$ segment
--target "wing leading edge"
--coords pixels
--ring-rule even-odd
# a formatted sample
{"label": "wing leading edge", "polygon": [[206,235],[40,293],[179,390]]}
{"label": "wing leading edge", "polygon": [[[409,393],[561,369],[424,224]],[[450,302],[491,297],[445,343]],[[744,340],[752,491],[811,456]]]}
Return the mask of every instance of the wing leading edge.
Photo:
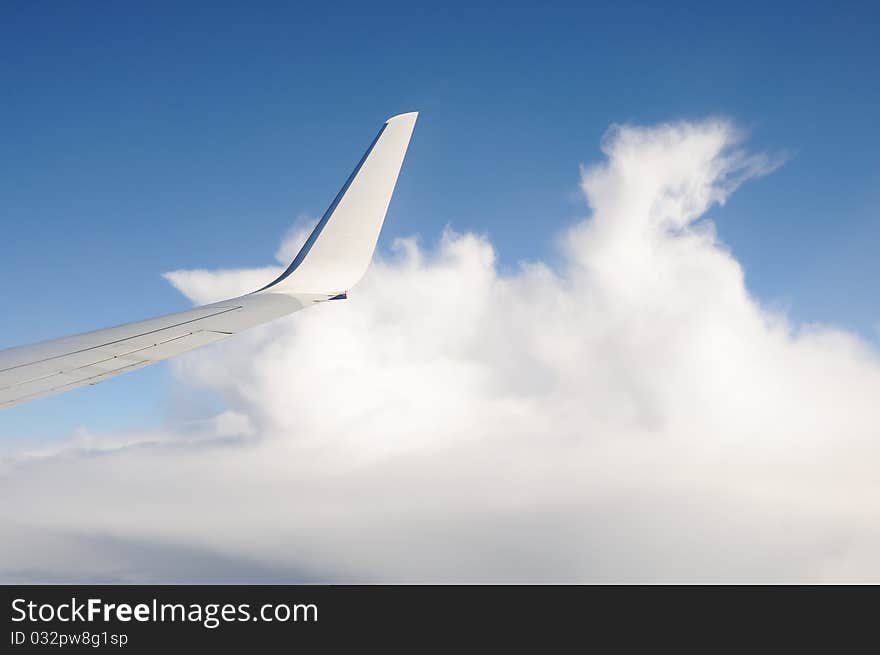
{"label": "wing leading edge", "polygon": [[0,351],[0,409],[82,386],[97,384],[109,378],[194,349],[325,300],[341,298],[360,280],[370,263],[417,118],[416,112],[391,117],[384,125],[288,269],[277,279],[255,292],[236,298],[150,319]]}

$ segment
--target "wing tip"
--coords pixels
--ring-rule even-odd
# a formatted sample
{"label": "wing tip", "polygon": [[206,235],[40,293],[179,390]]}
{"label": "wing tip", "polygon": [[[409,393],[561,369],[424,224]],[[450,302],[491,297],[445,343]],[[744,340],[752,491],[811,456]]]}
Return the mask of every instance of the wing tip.
{"label": "wing tip", "polygon": [[420,112],[414,111],[413,112],[409,112],[398,114],[387,119],[385,122],[386,125],[396,122],[410,121],[415,122]]}
{"label": "wing tip", "polygon": [[[334,200],[287,269],[275,280],[253,293],[258,293],[272,289],[280,292],[310,294],[325,296],[325,290],[335,299],[343,297],[340,292],[351,288],[362,276],[372,257],[396,183],[419,113],[414,111],[394,115],[387,120]],[[319,244],[325,227],[336,213],[337,208],[357,182],[364,166],[370,167],[370,160],[374,162],[373,167],[372,186],[379,186],[379,192],[365,195],[363,184],[360,193],[361,205],[366,201],[366,210],[359,205],[357,210],[349,210],[349,223],[356,219],[358,214],[363,214],[360,221],[368,231],[354,232],[358,239],[354,239],[348,234],[342,233],[345,238],[337,237],[337,249],[331,256],[325,251],[323,260],[336,259],[324,265],[330,278],[319,285],[314,280],[316,270],[312,270],[309,278],[309,266],[314,269],[315,256],[308,260],[314,244]],[[352,280],[333,280],[340,277],[345,272],[344,263],[346,259],[355,261],[366,260],[364,267]],[[377,163],[369,157],[383,138],[386,145],[381,156],[385,158]],[[301,281],[305,274],[307,282]],[[296,270],[298,277],[292,277]],[[310,289],[320,289],[314,292]]]}

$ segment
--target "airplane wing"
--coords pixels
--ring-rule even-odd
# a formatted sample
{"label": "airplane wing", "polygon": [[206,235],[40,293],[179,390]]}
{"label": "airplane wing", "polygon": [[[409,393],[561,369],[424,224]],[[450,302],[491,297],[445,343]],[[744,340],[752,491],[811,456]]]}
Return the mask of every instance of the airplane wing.
{"label": "airplane wing", "polygon": [[250,294],[184,311],[104,329],[0,351],[0,409],[85,385],[94,385],[114,376],[140,368],[230,336],[240,331],[302,309],[315,303],[343,298],[362,277],[370,263],[415,124],[418,113],[412,112],[388,119],[294,260],[278,279]]}

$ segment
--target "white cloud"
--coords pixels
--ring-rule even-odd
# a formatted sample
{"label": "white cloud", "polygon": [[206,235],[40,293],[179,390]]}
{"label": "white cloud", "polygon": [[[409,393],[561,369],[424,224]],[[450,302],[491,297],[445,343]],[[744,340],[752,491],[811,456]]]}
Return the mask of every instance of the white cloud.
{"label": "white cloud", "polygon": [[170,271],[162,276],[178,289],[186,289],[186,295],[195,303],[201,305],[220,301],[249,293],[261,288],[279,276],[283,271],[283,267],[266,267],[255,269],[240,269],[213,271],[203,269]]}
{"label": "white cloud", "polygon": [[183,293],[196,304],[206,304],[220,301],[249,293],[261,288],[279,276],[295,257],[316,225],[317,220],[301,213],[285,235],[275,255],[276,259],[282,266],[270,266],[253,269],[230,269],[215,271],[201,269],[165,272],[162,276]]}
{"label": "white cloud", "polygon": [[[717,238],[705,214],[751,177],[769,172],[778,162],[739,149],[741,137],[728,122],[713,120],[646,127],[614,126],[602,144],[605,161],[581,172],[591,218],[570,228],[561,239],[565,259],[559,271],[534,261],[509,277],[498,275],[492,245],[483,237],[446,231],[436,251],[427,252],[411,239],[397,241],[392,256],[378,260],[347,302],[325,304],[179,359],[173,368],[181,383],[215,391],[227,403],[228,412],[196,437],[176,425],[161,435],[77,437],[59,452],[8,458],[0,479],[0,517],[11,536],[1,545],[3,575],[10,579],[215,580],[636,580],[880,580],[878,443],[880,364],[876,351],[851,333],[815,326],[792,326],[784,314],[764,308],[745,289],[742,267]],[[251,271],[176,271],[167,278],[194,301],[205,302],[251,290],[271,279],[274,268]]]}

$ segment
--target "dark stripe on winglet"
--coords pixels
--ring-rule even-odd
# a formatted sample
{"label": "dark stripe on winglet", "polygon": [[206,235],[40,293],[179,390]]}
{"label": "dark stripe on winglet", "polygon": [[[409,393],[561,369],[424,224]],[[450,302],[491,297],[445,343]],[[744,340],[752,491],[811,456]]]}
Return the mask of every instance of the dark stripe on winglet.
{"label": "dark stripe on winglet", "polygon": [[[387,121],[380,130],[339,192],[303,246],[290,265],[277,279],[253,293],[257,293],[273,286],[287,278],[304,260],[338,205],[360,170],[387,126]],[[338,299],[338,296],[330,299]]]}

